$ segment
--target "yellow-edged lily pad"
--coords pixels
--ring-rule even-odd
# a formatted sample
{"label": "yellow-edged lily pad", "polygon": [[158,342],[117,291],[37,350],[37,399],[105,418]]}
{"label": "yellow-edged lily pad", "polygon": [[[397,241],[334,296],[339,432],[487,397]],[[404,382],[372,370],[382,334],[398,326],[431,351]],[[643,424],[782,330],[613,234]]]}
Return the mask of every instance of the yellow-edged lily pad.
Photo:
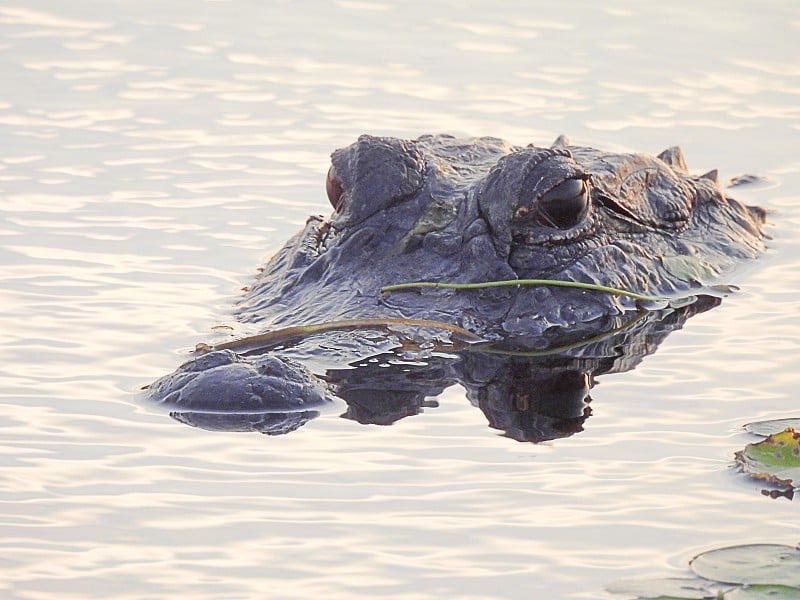
{"label": "yellow-edged lily pad", "polygon": [[755,443],[748,444],[743,450],[735,453],[735,459],[744,471],[753,477],[770,483],[782,488],[789,489],[800,487],[800,433],[789,427],[782,432],[770,435],[765,440]]}

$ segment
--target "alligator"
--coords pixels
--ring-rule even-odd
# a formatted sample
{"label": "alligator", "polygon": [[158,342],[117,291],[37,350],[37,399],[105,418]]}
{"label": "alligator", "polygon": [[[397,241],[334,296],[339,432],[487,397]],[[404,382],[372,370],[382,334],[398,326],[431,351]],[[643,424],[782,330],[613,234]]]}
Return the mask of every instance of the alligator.
{"label": "alligator", "polygon": [[389,422],[419,411],[447,385],[461,384],[474,404],[496,407],[489,420],[512,437],[537,441],[580,428],[594,375],[628,370],[690,316],[719,303],[712,283],[743,260],[756,258],[764,249],[765,210],[728,198],[714,170],[699,176],[689,174],[681,149],[674,146],[657,155],[603,151],[571,143],[562,135],[550,147],[518,146],[490,137],[462,139],[447,135],[428,135],[412,140],[362,135],[356,142],[333,153],[325,188],[334,213],[328,218],[315,216],[273,256],[238,304],[235,315],[244,326],[269,333],[197,347],[196,356],[147,388],[150,401],[170,409],[177,420],[210,429],[249,429],[278,434],[294,430],[339,398],[348,402],[348,417],[367,422]]}

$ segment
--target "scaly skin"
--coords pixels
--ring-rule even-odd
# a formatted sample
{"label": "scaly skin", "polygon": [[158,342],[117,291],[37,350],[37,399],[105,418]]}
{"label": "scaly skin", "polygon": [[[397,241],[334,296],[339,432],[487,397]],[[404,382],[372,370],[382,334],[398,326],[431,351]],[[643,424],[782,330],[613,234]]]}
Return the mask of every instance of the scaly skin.
{"label": "scaly skin", "polygon": [[[273,258],[238,308],[242,320],[269,323],[271,327],[354,318],[403,317],[444,321],[483,335],[541,335],[550,329],[595,329],[634,307],[634,302],[607,295],[551,288],[512,288],[464,294],[447,290],[393,294],[387,298],[378,293],[382,286],[412,281],[473,282],[522,278],[542,278],[595,283],[655,296],[683,295],[698,289],[698,282],[675,276],[674,257],[688,257],[702,272],[721,273],[731,270],[738,259],[755,257],[763,250],[762,229],[764,213],[727,197],[712,174],[702,177],[689,176],[679,149],[669,149],[658,158],[641,154],[616,154],[567,144],[562,137],[553,148],[518,148],[493,138],[461,140],[445,136],[426,136],[414,142],[363,136],[356,143],[333,154],[332,178],[337,209],[330,220],[315,218]],[[568,192],[582,191],[578,199],[553,198],[543,210],[541,198],[560,185]],[[554,224],[548,214],[560,211]]]}
{"label": "scaly skin", "polygon": [[[328,219],[313,217],[270,261],[237,308],[239,319],[268,329],[343,320],[403,318],[444,322],[490,340],[513,340],[516,345],[540,348],[567,343],[619,327],[638,308],[634,299],[576,289],[547,287],[505,287],[464,292],[445,289],[430,289],[380,294],[383,286],[414,281],[461,283],[516,279],[550,279],[584,282],[667,298],[703,293],[700,280],[730,271],[739,260],[757,257],[763,250],[764,211],[728,198],[712,173],[690,176],[679,149],[673,147],[656,157],[643,154],[618,154],[570,144],[563,136],[550,147],[517,147],[495,138],[458,139],[448,136],[425,136],[412,141],[364,136],[352,145],[334,152],[326,188],[335,213]],[[215,406],[220,413],[251,402],[254,407],[280,407],[290,392],[281,382],[289,381],[307,391],[298,410],[324,404],[329,394],[314,376],[294,363],[269,361],[264,357],[235,359],[228,354],[202,368],[192,362],[153,385],[150,394],[155,401],[184,409]],[[242,380],[225,374],[232,369],[243,370],[242,361],[251,365],[252,376]]]}

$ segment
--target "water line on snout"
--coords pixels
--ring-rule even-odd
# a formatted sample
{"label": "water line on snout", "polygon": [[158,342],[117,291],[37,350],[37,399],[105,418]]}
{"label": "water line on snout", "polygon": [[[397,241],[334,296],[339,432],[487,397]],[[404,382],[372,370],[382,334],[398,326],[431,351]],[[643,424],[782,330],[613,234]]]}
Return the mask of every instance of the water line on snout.
{"label": "water line on snout", "polygon": [[240,353],[244,353],[258,349],[263,349],[320,333],[376,327],[387,328],[393,326],[399,326],[418,327],[445,330],[454,333],[452,343],[448,348],[455,348],[486,341],[479,336],[463,328],[443,322],[418,319],[384,318],[375,319],[360,319],[333,321],[306,325],[291,326],[214,345],[202,343],[196,345],[195,351],[202,354],[217,350],[232,350]]}
{"label": "water line on snout", "polygon": [[466,346],[463,350],[468,352],[490,354],[506,356],[533,357],[543,357],[556,355],[587,346],[594,343],[601,342],[615,335],[632,328],[642,321],[650,317],[653,313],[646,310],[640,310],[633,313],[632,317],[617,327],[602,332],[596,335],[575,341],[571,343],[554,346],[539,350],[527,350],[502,347],[504,343],[489,342],[477,343]]}
{"label": "water line on snout", "polygon": [[469,331],[447,323],[427,320],[401,319],[365,319],[334,321],[315,324],[287,327],[214,345],[202,343],[197,344],[195,351],[200,354],[221,350],[231,350],[243,354],[257,350],[264,351],[276,346],[321,333],[333,331],[343,331],[375,327],[408,326],[447,330],[454,334],[450,344],[438,344],[426,350],[467,352],[514,356],[539,357],[558,354],[604,340],[616,334],[631,328],[654,313],[647,310],[639,310],[621,325],[596,335],[570,343],[539,350],[528,350],[506,347],[500,342],[487,340]]}

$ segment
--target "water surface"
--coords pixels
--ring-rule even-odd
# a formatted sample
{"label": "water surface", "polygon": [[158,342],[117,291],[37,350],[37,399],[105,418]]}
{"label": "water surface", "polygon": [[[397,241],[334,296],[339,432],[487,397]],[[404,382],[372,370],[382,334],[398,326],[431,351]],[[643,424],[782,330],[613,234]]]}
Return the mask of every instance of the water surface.
{"label": "water surface", "polygon": [[[7,598],[160,598],[175,595],[203,598],[603,598],[605,585],[624,576],[683,573],[689,558],[703,549],[749,542],[799,543],[797,502],[762,497],[759,485],[732,471],[732,454],[751,439],[739,426],[752,420],[797,416],[800,204],[800,8],[793,2],[549,3],[364,2],[118,1],[68,3],[28,0],[0,3],[0,216],[0,298],[4,315],[0,338],[0,542],[0,593]],[[550,443],[522,444],[497,434],[457,387],[449,388],[422,414],[387,427],[362,425],[329,412],[288,436],[211,432],[184,426],[136,402],[138,388],[179,365],[196,342],[213,337],[218,326],[237,326],[230,309],[261,260],[303,224],[308,214],[328,211],[323,186],[329,153],[364,132],[410,137],[429,132],[499,136],[519,144],[546,144],[563,132],[577,142],[654,153],[680,143],[694,172],[718,168],[723,179],[751,172],[766,178],[762,184],[735,188],[733,196],[770,209],[770,248],[766,256],[727,278],[742,290],[672,335],[636,371],[600,378],[585,431]]]}

